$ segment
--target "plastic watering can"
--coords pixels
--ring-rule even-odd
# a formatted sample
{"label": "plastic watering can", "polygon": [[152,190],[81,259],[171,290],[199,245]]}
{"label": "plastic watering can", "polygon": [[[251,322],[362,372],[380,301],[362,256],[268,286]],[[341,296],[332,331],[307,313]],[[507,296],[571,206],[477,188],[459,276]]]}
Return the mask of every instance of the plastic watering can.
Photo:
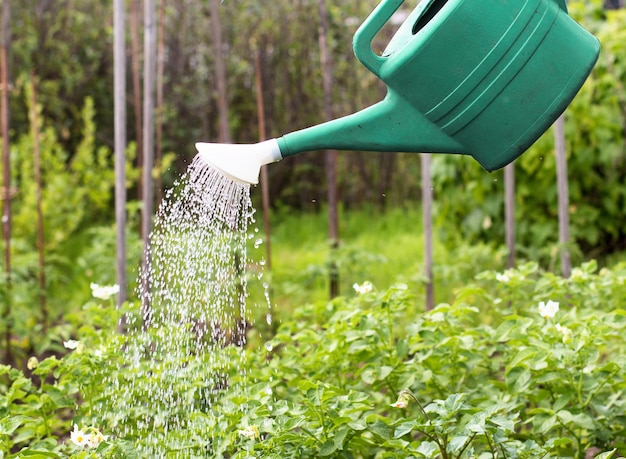
{"label": "plastic watering can", "polygon": [[454,153],[471,155],[489,172],[509,164],[535,142],[566,108],[587,78],[599,54],[599,41],[569,17],[565,0],[422,0],[399,28],[381,56],[371,49],[371,41],[402,4],[404,0],[383,0],[354,34],[353,46],[356,58],[387,85],[387,94],[383,101],[354,114],[256,144],[244,145],[197,143],[200,157],[232,178],[242,182],[257,184],[261,165],[307,151],[330,149],[368,151]]}

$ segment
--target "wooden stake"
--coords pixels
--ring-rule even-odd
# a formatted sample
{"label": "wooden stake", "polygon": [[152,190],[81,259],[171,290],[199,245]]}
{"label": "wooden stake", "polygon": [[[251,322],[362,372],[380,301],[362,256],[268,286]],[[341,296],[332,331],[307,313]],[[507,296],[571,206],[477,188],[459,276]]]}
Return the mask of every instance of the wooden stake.
{"label": "wooden stake", "polygon": [[[143,176],[142,172],[144,147],[143,146],[143,124],[141,76],[140,66],[141,54],[139,42],[139,34],[140,0],[131,0],[130,28],[131,48],[132,79],[133,89],[133,100],[135,120],[136,140],[137,167],[139,171],[138,188],[138,200],[142,202],[143,184]],[[139,231],[143,232],[143,223]],[[141,233],[140,235],[143,239],[145,235]]]}
{"label": "wooden stake", "polygon": [[215,66],[215,74],[217,86],[219,124],[219,141],[223,143],[230,143],[231,141],[228,117],[228,106],[226,76],[226,69],[223,61],[222,48],[223,42],[221,26],[219,18],[219,10],[220,0],[209,0],[211,30],[213,39]]}
{"label": "wooden stake", "polygon": [[[334,259],[339,243],[337,168],[337,151],[333,150],[326,151],[325,163],[327,186],[329,236],[331,247],[331,260],[329,264],[330,278],[330,298],[332,299],[340,294],[339,282],[339,274],[337,265],[334,261]],[[324,94],[324,102],[325,118],[328,121],[333,119],[332,99],[332,70],[328,48],[327,40],[328,28],[328,15],[325,0],[318,0],[318,6],[320,19],[319,28],[319,35],[320,56],[322,71],[322,79]]]}
{"label": "wooden stake", "polygon": [[34,159],[34,171],[36,186],[37,231],[38,269],[40,306],[42,319],[42,330],[45,334],[49,324],[49,314],[47,306],[46,289],[45,262],[45,249],[44,224],[42,202],[41,154],[40,145],[40,132],[38,116],[37,97],[37,91],[34,74],[31,70],[30,76],[31,96],[30,118],[33,141]]}
{"label": "wooden stake", "polygon": [[[269,182],[267,170],[267,166],[265,164],[261,169],[262,204],[265,235],[265,242],[266,254],[265,258],[266,264],[266,269],[271,270],[271,237],[269,195]],[[265,121],[265,116],[263,92],[262,73],[262,68],[260,54],[260,50],[257,49],[255,55],[256,92],[257,108],[259,127],[259,141],[264,141],[267,137]]]}
{"label": "wooden stake", "polygon": [[149,272],[151,263],[150,250],[150,235],[152,227],[152,221],[154,206],[154,191],[152,174],[154,165],[154,114],[156,59],[156,38],[155,15],[155,5],[154,0],[145,0],[144,7],[144,68],[143,141],[144,152],[143,157],[143,185],[142,232],[144,239],[143,266],[142,273],[143,292],[142,305],[145,318],[150,309],[149,294],[151,287],[149,283]]}
{"label": "wooden stake", "polygon": [[11,341],[12,329],[11,325],[12,301],[11,287],[12,283],[11,276],[11,180],[9,134],[9,69],[8,57],[10,46],[10,2],[6,0],[2,2],[2,29],[0,38],[2,42],[0,49],[0,87],[1,97],[0,120],[2,140],[3,170],[3,176],[2,199],[3,203],[2,222],[4,246],[5,280],[5,299],[2,311],[2,316],[4,327],[5,363],[12,364],[13,360]]}
{"label": "wooden stake", "polygon": [[164,85],[165,41],[164,37],[165,33],[165,16],[167,0],[160,0],[158,12],[157,49],[157,63],[156,86],[156,167],[157,176],[156,189],[157,196],[156,201],[158,207],[162,200],[162,178],[163,174],[162,167],[162,162],[163,112],[163,93]]}
{"label": "wooden stake", "polygon": [[512,269],[515,265],[515,174],[514,163],[511,163],[506,166],[504,171],[505,189],[505,237],[506,245],[508,250],[507,267]]}
{"label": "wooden stake", "polygon": [[562,276],[567,279],[571,274],[571,257],[569,251],[569,206],[566,149],[566,142],[564,128],[564,115],[560,115],[555,124],[555,139],[558,203],[559,229],[559,245],[560,251]]}
{"label": "wooden stake", "polygon": [[426,310],[430,310],[434,308],[434,293],[433,272],[432,268],[433,264],[433,238],[432,207],[433,195],[430,165],[430,154],[425,153],[420,155],[421,163],[422,185],[423,226],[424,232],[424,274],[427,280],[426,285]]}
{"label": "wooden stake", "polygon": [[[115,205],[116,227],[116,283],[120,286],[117,301],[118,308],[126,301],[127,294],[126,243],[126,174],[125,170],[126,156],[126,114],[126,79],[125,0],[114,0],[114,108],[115,118],[114,122],[115,136]],[[118,331],[123,333],[125,326],[123,318],[118,325]]]}

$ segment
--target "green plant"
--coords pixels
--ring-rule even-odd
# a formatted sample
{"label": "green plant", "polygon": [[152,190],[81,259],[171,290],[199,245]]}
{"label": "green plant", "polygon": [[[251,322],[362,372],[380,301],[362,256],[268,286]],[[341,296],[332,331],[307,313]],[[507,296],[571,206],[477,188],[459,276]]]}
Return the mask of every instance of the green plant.
{"label": "green plant", "polygon": [[[456,291],[452,301],[425,312],[416,307],[408,286],[399,283],[379,292],[367,283],[360,286],[358,295],[296,307],[290,320],[283,320],[272,339],[244,351],[236,346],[225,346],[226,364],[220,366],[220,385],[206,376],[215,368],[209,352],[183,353],[170,362],[184,385],[170,386],[169,366],[136,371],[123,362],[126,337],[113,332],[121,313],[131,314],[135,308],[122,311],[96,300],[88,302],[81,315],[69,317],[77,326],[79,342],[66,344],[76,349],[59,358],[51,357],[35,365],[32,376],[4,366],[0,426],[5,457],[39,455],[43,457],[142,457],[142,451],[162,451],[163,457],[264,458],[306,457],[364,458],[610,458],[625,451],[626,362],[620,350],[625,346],[626,310],[626,263],[599,270],[593,261],[575,268],[569,280],[540,270],[535,262],[504,271],[486,271]],[[148,412],[175,417],[177,425],[150,445],[144,436]],[[191,410],[181,411],[168,404],[169,396],[160,399],[165,405],[159,409],[150,396],[160,386],[177,388],[176,396],[195,401]],[[70,428],[88,433],[94,428],[108,437],[95,448],[74,447],[70,437]],[[116,394],[123,387],[128,398],[122,404]],[[157,336],[146,335],[149,344]]]}

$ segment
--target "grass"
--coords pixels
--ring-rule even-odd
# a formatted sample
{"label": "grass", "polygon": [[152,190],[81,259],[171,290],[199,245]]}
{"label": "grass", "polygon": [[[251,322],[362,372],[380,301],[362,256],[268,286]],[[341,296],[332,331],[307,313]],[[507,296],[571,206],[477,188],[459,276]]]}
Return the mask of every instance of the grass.
{"label": "grass", "polygon": [[[327,216],[325,212],[300,214],[280,214],[271,216],[271,270],[266,269],[262,277],[270,285],[270,301],[279,313],[288,313],[295,305],[329,299],[329,263],[332,257],[339,269],[340,293],[345,296],[354,296],[353,284],[368,281],[382,290],[395,282],[405,282],[415,294],[418,305],[423,305],[425,294],[424,257],[424,243],[421,208],[392,208],[384,213],[371,209],[340,212],[340,246],[334,255],[331,251],[328,236]],[[455,288],[469,281],[479,272],[489,269],[504,269],[505,252],[485,245],[474,247],[461,246],[457,249],[447,249],[437,238],[435,233],[433,277],[436,303],[450,300]],[[252,300],[262,303],[261,290],[251,282]],[[250,254],[256,260],[265,256],[266,245],[262,245]]]}

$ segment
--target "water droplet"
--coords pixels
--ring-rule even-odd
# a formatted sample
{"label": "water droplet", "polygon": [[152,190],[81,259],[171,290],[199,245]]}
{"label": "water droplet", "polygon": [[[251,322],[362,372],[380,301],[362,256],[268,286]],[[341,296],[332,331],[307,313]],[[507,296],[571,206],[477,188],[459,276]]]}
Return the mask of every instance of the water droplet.
{"label": "water droplet", "polygon": [[[259,230],[247,231],[254,221],[254,211],[250,197],[250,187],[230,180],[207,165],[197,156],[184,176],[168,191],[157,213],[147,252],[150,262],[140,270],[138,294],[144,304],[136,304],[127,315],[125,342],[121,354],[118,372],[123,375],[134,374],[134,380],[123,382],[123,391],[117,372],[104,377],[111,405],[141,408],[142,418],[120,420],[117,413],[96,412],[97,423],[115,426],[117,437],[138,439],[137,448],[141,457],[160,457],[163,449],[180,450],[182,440],[193,424],[193,414],[201,402],[203,412],[208,412],[226,386],[246,384],[246,354],[244,350],[249,312],[246,307],[247,287],[245,276],[240,276],[249,264],[247,242]],[[241,382],[232,383],[226,375],[234,368],[240,369]],[[202,365],[185,367],[183,363],[202,358]],[[255,239],[255,245],[262,243],[262,239]],[[239,360],[233,359],[233,349]]]}
{"label": "water droplet", "polygon": [[273,346],[272,345],[270,342],[266,342],[264,346],[267,351],[270,352],[273,350]]}

